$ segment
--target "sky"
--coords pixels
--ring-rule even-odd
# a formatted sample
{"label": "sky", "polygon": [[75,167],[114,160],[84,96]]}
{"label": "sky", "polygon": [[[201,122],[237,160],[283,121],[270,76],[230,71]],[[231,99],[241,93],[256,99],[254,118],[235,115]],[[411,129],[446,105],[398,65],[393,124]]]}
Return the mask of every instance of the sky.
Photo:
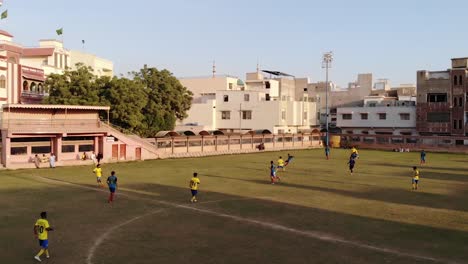
{"label": "sky", "polygon": [[172,71],[176,77],[207,76],[212,72],[212,60],[216,60],[217,74],[227,74],[245,78],[245,73],[255,71],[258,60],[261,69],[276,70],[288,73],[298,77],[309,77],[311,81],[323,81],[325,76],[321,61],[324,52],[334,51],[334,59],[329,79],[346,88],[348,82],[355,81],[358,73],[374,73],[374,80],[385,77],[394,86],[404,83],[416,83],[416,70],[444,70],[450,67],[450,59],[454,57],[468,57],[468,35],[466,29],[466,15],[468,11],[468,1],[462,0],[389,1],[369,0],[329,0],[325,1],[305,0],[271,1],[257,0],[134,0],[130,1],[112,0],[4,0],[0,11],[8,9],[8,18],[0,21],[0,28],[15,36],[14,41],[25,46],[37,46],[39,39],[58,38],[54,30],[63,27],[65,48],[83,50],[81,40],[85,40],[85,51],[113,61],[115,74],[122,74],[142,68],[144,64]]}

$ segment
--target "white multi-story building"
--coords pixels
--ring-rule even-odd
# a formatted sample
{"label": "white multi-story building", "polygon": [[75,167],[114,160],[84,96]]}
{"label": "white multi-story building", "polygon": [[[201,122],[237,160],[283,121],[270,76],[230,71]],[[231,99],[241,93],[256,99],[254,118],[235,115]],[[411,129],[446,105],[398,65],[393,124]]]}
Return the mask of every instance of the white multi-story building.
{"label": "white multi-story building", "polygon": [[206,130],[223,130],[233,132],[267,129],[273,133],[295,133],[318,126],[316,104],[305,96],[296,101],[295,88],[296,81],[285,78],[275,79],[264,79],[259,72],[247,74],[247,79],[245,83],[240,79],[232,77],[209,77],[198,80],[182,78],[181,83],[195,94],[192,105],[187,118],[178,123],[177,130],[195,129]]}
{"label": "white multi-story building", "polygon": [[76,64],[81,63],[92,68],[95,76],[106,76],[113,77],[113,63],[110,61],[96,56],[92,54],[86,53],[79,51],[70,51],[64,48],[62,41],[51,39],[39,40],[39,47],[24,48],[21,58],[21,62],[23,65],[27,65],[31,67],[43,69],[46,76],[47,76],[53,73],[58,74],[62,74],[67,68],[72,69],[76,69]]}
{"label": "white multi-story building", "polygon": [[396,97],[376,96],[367,96],[364,100],[364,106],[360,107],[341,107],[337,109],[337,126],[342,129],[342,133],[347,134],[376,134],[399,135],[413,135],[417,134],[416,129],[416,107],[415,96],[406,101],[400,100]]}
{"label": "white multi-story building", "polygon": [[58,74],[62,74],[66,68],[71,67],[70,52],[64,48],[63,43],[60,41],[52,39],[48,39],[44,40],[39,40],[39,47],[27,48],[23,48],[23,53],[21,59],[22,64],[37,68],[40,68],[44,70],[44,74],[47,76],[53,73]]}

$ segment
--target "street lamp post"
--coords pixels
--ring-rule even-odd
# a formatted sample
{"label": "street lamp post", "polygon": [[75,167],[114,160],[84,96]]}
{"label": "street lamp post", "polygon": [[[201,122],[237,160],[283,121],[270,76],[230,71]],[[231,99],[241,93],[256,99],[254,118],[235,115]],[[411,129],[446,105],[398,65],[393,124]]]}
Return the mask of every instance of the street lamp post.
{"label": "street lamp post", "polygon": [[326,94],[326,140],[325,144],[326,143],[325,147],[329,147],[329,122],[328,120],[329,116],[328,97],[329,90],[328,71],[330,67],[331,69],[331,64],[333,60],[333,53],[334,52],[330,51],[323,54],[322,67],[326,69],[326,80],[325,84]]}

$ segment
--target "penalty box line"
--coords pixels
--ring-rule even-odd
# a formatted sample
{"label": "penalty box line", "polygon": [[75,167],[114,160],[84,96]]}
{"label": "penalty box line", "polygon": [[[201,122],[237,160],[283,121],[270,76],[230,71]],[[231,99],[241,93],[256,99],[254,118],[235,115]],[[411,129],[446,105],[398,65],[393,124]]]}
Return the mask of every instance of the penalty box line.
{"label": "penalty box line", "polygon": [[[381,247],[350,240],[333,235],[315,231],[302,230],[285,226],[283,225],[247,218],[214,211],[207,209],[199,208],[192,206],[142,197],[137,197],[120,192],[120,195],[136,200],[143,200],[176,208],[180,208],[219,217],[228,219],[243,223],[251,224],[274,230],[281,231],[315,239],[332,243],[342,244],[355,247],[393,255],[434,262],[435,263],[447,263],[456,264],[456,262],[404,252],[394,249],[383,247]],[[61,180],[52,179],[47,177],[37,176],[43,180],[57,184],[60,183],[73,186],[79,188],[103,192],[107,192],[104,190],[95,188]],[[127,192],[133,192],[129,189],[126,189]]]}

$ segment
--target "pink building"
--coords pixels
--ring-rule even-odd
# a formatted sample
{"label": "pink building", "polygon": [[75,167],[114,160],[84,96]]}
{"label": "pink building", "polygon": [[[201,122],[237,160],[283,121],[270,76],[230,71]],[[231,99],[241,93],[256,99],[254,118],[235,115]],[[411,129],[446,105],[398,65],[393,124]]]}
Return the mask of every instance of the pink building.
{"label": "pink building", "polygon": [[[70,63],[67,54],[61,54],[60,48],[25,48],[12,42],[13,36],[7,32],[0,30],[0,118],[1,140],[1,165],[8,168],[17,168],[34,167],[33,158],[37,155],[48,157],[54,153],[57,159],[57,165],[67,165],[82,164],[81,155],[86,152],[89,159],[92,152],[103,154],[102,162],[110,162],[130,160],[153,159],[159,157],[157,150],[153,145],[136,136],[128,136],[111,127],[106,121],[102,122],[100,116],[108,119],[110,106],[102,106],[45,105],[41,103],[48,92],[44,85],[45,77],[44,68],[50,73],[56,70],[60,73]],[[38,68],[38,64],[44,69]],[[44,58],[49,58],[47,62]]]}

